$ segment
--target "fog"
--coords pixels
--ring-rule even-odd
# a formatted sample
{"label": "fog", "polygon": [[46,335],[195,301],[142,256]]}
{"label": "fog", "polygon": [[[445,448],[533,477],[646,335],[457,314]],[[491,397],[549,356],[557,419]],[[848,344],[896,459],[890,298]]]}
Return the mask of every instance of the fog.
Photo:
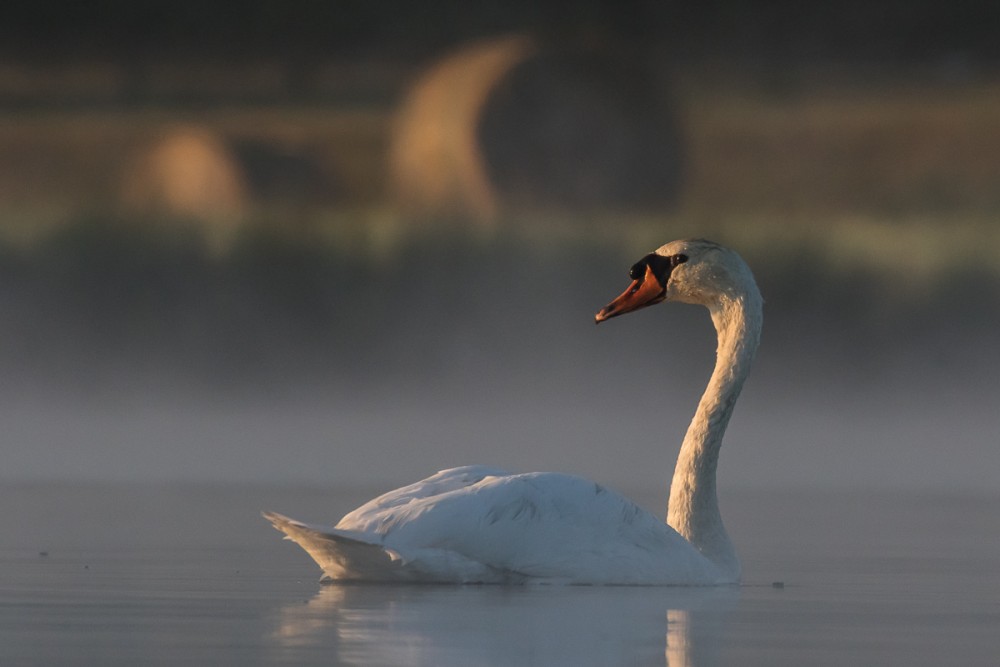
{"label": "fog", "polygon": [[[279,270],[265,259],[216,259],[176,249],[153,270],[146,263],[134,303],[120,293],[135,267],[100,260],[101,276],[83,260],[70,277],[53,278],[40,251],[22,258],[17,280],[7,282],[4,367],[7,380],[3,403],[5,479],[179,480],[387,486],[458,464],[481,463],[521,470],[559,470],[583,474],[629,490],[664,487],[686,427],[714,362],[714,331],[704,309],[669,303],[594,327],[593,314],[627,285],[630,244],[565,243],[546,250],[530,239],[453,242],[430,246],[415,241],[369,263],[356,256],[349,271],[335,252],[318,258],[310,246],[289,246]],[[892,298],[892,278],[875,275],[836,281],[801,270],[790,273],[751,253],[767,303],[763,345],[727,436],[720,472],[725,487],[898,487],[991,490],[1000,461],[996,446],[999,355],[992,340],[997,307],[971,308],[984,302],[995,304],[996,284],[966,279],[958,293],[976,292],[969,305],[950,297]],[[676,235],[663,223],[663,240]]]}

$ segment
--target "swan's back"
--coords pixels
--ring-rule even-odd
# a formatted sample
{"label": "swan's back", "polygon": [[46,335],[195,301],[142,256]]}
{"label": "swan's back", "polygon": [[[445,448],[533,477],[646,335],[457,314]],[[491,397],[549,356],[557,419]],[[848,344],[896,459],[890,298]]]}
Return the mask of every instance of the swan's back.
{"label": "swan's back", "polygon": [[[450,581],[496,583],[542,582],[604,584],[692,584],[725,583],[731,580],[664,522],[617,493],[580,477],[555,473],[510,474],[499,470],[476,466],[448,470],[376,498],[343,518],[332,531],[296,524],[294,530],[271,521],[313,555],[331,578],[403,581]],[[316,557],[315,550],[325,554],[326,562]]]}

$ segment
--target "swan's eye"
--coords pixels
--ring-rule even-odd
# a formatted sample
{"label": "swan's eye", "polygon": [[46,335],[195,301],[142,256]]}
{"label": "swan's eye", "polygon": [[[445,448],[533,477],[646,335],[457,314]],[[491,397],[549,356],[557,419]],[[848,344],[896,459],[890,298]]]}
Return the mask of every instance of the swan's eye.
{"label": "swan's eye", "polygon": [[636,263],[630,268],[629,275],[630,278],[635,281],[641,280],[645,276],[646,268],[648,264],[648,258],[644,258]]}
{"label": "swan's eye", "polygon": [[673,268],[680,264],[684,263],[688,261],[688,256],[683,254],[672,255],[670,259],[671,261],[671,267]]}

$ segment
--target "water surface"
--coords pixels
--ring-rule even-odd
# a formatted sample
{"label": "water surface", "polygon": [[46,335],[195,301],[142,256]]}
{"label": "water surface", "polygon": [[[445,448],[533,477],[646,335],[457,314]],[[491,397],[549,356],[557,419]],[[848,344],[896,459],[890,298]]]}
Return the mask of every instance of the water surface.
{"label": "water surface", "polygon": [[[319,586],[317,569],[298,547],[285,541],[256,514],[259,508],[273,509],[311,520],[332,519],[368,495],[371,490],[300,490],[276,487],[7,484],[0,487],[4,510],[0,522],[0,664],[126,665],[145,664],[507,665],[891,665],[995,665],[1000,614],[1000,498],[907,493],[887,494],[735,491],[723,497],[724,512],[745,564],[744,585],[730,588],[415,586]],[[637,494],[637,500],[655,509],[658,494]]]}

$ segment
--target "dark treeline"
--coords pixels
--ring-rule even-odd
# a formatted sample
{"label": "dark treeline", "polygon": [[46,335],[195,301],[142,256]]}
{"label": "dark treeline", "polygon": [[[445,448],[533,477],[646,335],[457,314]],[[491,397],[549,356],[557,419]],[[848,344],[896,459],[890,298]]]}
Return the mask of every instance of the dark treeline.
{"label": "dark treeline", "polygon": [[553,39],[604,38],[682,58],[716,57],[747,58],[766,64],[805,59],[902,61],[951,60],[992,61],[1000,57],[1000,4],[987,0],[824,0],[804,3],[799,0],[685,2],[654,0],[509,0],[501,3],[452,0],[418,3],[395,0],[379,2],[312,0],[283,4],[268,0],[145,0],[96,0],[92,2],[9,0],[0,11],[0,55],[7,58],[55,62],[81,57],[151,60],[176,57],[225,59],[257,58],[299,60],[318,58],[414,57],[430,54],[461,40],[513,30],[528,30]]}

